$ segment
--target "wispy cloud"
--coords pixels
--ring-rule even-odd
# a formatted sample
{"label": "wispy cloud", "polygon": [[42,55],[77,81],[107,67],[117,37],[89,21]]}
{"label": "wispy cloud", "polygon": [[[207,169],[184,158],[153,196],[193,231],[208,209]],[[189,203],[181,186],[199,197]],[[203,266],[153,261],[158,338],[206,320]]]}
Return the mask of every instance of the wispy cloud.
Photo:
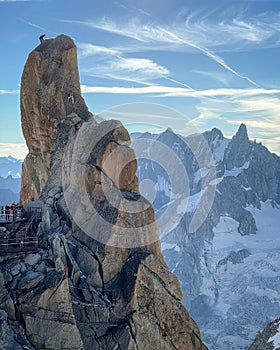
{"label": "wispy cloud", "polygon": [[139,84],[150,85],[152,80],[153,81],[160,78],[164,78],[171,73],[164,66],[160,65],[149,59],[141,58],[127,58],[120,56],[114,56],[116,57],[106,60],[101,64],[100,63],[91,68],[84,69],[84,72],[90,75],[97,76],[109,79],[121,80],[135,82]]}
{"label": "wispy cloud", "polygon": [[239,78],[247,80],[250,83],[256,86],[258,86],[258,84],[248,77],[240,74],[234,69],[227,64],[225,62],[222,58],[218,56],[209,50],[194,43],[190,41],[187,41],[183,39],[174,33],[170,31],[163,29],[162,28],[163,33],[165,33],[178,42],[194,48],[195,49],[196,49],[214,61]]}
{"label": "wispy cloud", "polygon": [[19,90],[12,90],[0,89],[0,95],[3,95],[10,94],[8,95],[13,94],[19,94]]}
{"label": "wispy cloud", "polygon": [[179,94],[183,93],[187,90],[183,88],[170,87],[166,86],[159,86],[155,85],[143,87],[132,87],[110,86],[90,86],[82,85],[81,87],[82,93],[95,93],[118,94],[165,94],[169,93],[174,94]]}
{"label": "wispy cloud", "polygon": [[189,13],[185,9],[174,21],[174,23],[164,27],[156,18],[148,18],[152,17],[149,13],[142,11],[147,17],[148,21],[144,21],[142,17],[133,17],[126,21],[122,20],[118,22],[112,19],[105,17],[95,21],[85,20],[61,20],[65,22],[87,26],[130,38],[147,44],[148,41],[162,45],[167,43],[172,44],[172,41],[162,33],[162,28],[173,33],[188,42],[192,42],[198,46],[214,50],[218,52],[227,50],[234,51],[238,51],[253,47],[258,48],[279,46],[280,12],[265,12],[254,15],[249,14],[244,11],[229,13],[229,11],[224,11],[216,12],[211,16],[208,11],[204,14],[200,11],[196,13]]}
{"label": "wispy cloud", "polygon": [[183,86],[189,89],[193,89],[189,85],[185,83],[173,78],[170,71],[165,67],[148,58],[126,57],[124,52],[119,48],[113,48],[95,45],[88,43],[78,43],[79,53],[80,60],[93,56],[97,56],[96,65],[92,60],[90,68],[83,66],[82,71],[86,74],[107,79],[111,79],[134,82],[145,85],[152,85],[152,81],[159,79],[164,79],[174,83],[177,85]]}
{"label": "wispy cloud", "polygon": [[112,62],[111,61],[112,69],[119,71],[125,74],[126,72],[141,76],[144,75],[147,77],[151,77],[157,78],[162,76],[167,75],[170,73],[164,66],[160,65],[149,59],[143,58],[127,58],[119,57],[119,59]]}
{"label": "wispy cloud", "polygon": [[215,71],[207,70],[192,70],[192,72],[198,74],[212,79],[221,83],[227,87],[232,79],[232,76],[226,72]]}
{"label": "wispy cloud", "polygon": [[253,89],[253,91],[245,90],[243,95],[241,91],[235,91],[231,90],[227,95],[223,95],[214,99],[201,97],[200,104],[195,105],[199,114],[192,122],[198,127],[203,130],[206,126],[219,124],[225,130],[232,130],[228,126],[239,125],[244,122],[249,130],[250,137],[264,143],[270,150],[280,154],[280,129],[279,120],[280,98],[280,91],[274,90]]}
{"label": "wispy cloud", "polygon": [[0,0],[0,3],[13,2],[26,2],[35,1],[33,0]]}
{"label": "wispy cloud", "polygon": [[[26,24],[28,24],[28,25],[44,31],[47,31],[46,28],[45,28],[30,21],[28,21],[24,19],[20,18],[22,19],[19,20]],[[30,1],[32,0],[28,0],[26,1]]]}
{"label": "wispy cloud", "polygon": [[[78,24],[81,24],[130,38],[135,40],[150,47],[154,46],[160,49],[161,45],[169,45],[169,49],[174,50],[182,50],[190,48],[198,51],[234,75],[242,79],[246,80],[251,84],[256,86],[259,85],[249,77],[245,76],[229,65],[219,56],[206,47],[201,44],[206,41],[200,38],[201,34],[201,30],[197,33],[193,30],[190,32],[187,25],[175,26],[172,29],[151,23],[143,23],[137,18],[132,19],[124,25],[108,19],[103,18],[101,21],[67,21]],[[235,21],[235,28],[248,27],[245,22]],[[211,44],[209,39],[205,44]],[[209,34],[207,37],[210,38]],[[221,29],[219,31],[220,34]]]}
{"label": "wispy cloud", "polygon": [[90,86],[82,85],[82,93],[106,93],[145,94],[154,93],[163,94],[163,97],[193,97],[198,98],[209,97],[230,97],[234,96],[245,97],[265,95],[271,95],[280,94],[280,89],[264,89],[260,88],[240,89],[221,88],[219,89],[192,90],[185,88],[180,88],[176,87],[155,85],[144,87],[129,87],[107,86],[108,87],[100,86]]}
{"label": "wispy cloud", "polygon": [[77,45],[79,49],[79,54],[80,58],[88,57],[89,56],[100,55],[119,56],[122,54],[121,51],[118,50],[113,48],[95,45],[94,45],[90,43],[78,43]]}
{"label": "wispy cloud", "polygon": [[200,45],[220,51],[221,50],[230,50],[239,51],[251,47],[274,46],[277,41],[277,36],[279,39],[279,19],[280,15],[278,12],[274,13],[263,13],[253,17],[241,12],[238,16],[232,17],[227,13],[222,12],[213,18],[204,17],[200,15],[187,15],[184,20],[183,35],[188,37],[190,33],[194,33],[197,35],[197,39]]}
{"label": "wispy cloud", "polygon": [[0,156],[8,156],[10,155],[18,159],[24,159],[26,156],[28,152],[28,150],[26,144],[20,143],[0,143]]}
{"label": "wispy cloud", "polygon": [[[249,15],[244,11],[230,13],[226,11],[220,11],[220,13],[214,9],[212,13],[200,11],[196,13],[189,13],[183,10],[173,23],[163,25],[160,21],[144,11],[135,9],[139,16],[136,15],[128,20],[120,19],[119,21],[106,17],[92,21],[88,20],[62,20],[65,22],[86,26],[130,39],[123,47],[115,48],[104,48],[99,52],[100,47],[90,46],[83,46],[82,55],[99,54],[118,54],[126,52],[135,52],[152,50],[173,51],[197,51],[221,67],[227,72],[238,78],[242,79],[255,86],[260,85],[249,76],[240,72],[238,68],[226,62],[217,52],[226,51],[238,51],[253,48],[280,46],[280,12],[260,13],[257,15]],[[125,6],[126,10],[132,9],[132,6]],[[173,78],[169,73],[169,78]]]}
{"label": "wispy cloud", "polygon": [[[280,154],[280,128],[279,121],[280,99],[280,89],[264,89],[260,88],[240,89],[231,89],[227,88],[198,90],[191,90],[183,87],[157,86],[157,85],[141,87],[120,87],[116,86],[112,87],[94,86],[93,87],[82,85],[82,93],[128,94],[142,94],[154,96],[161,98],[172,97],[180,97],[197,99],[197,102],[193,102],[197,112],[197,116],[190,121],[200,130],[203,131],[219,124],[223,130],[229,130],[229,126],[237,125],[244,123],[248,126],[251,137],[263,142],[269,149]],[[188,133],[189,125],[186,125],[186,130],[180,125],[176,125],[176,119],[172,123],[172,128],[181,134]]]}
{"label": "wispy cloud", "polygon": [[[61,33],[58,33],[43,27],[33,22],[26,20],[22,18],[19,19],[19,20],[28,25],[33,27],[37,29],[40,29],[41,31],[51,33],[55,35],[59,35]],[[46,1],[44,0],[21,0],[24,1]]]}
{"label": "wispy cloud", "polygon": [[[213,13],[204,15],[202,11],[191,14],[183,10],[174,21],[163,25],[161,21],[138,11],[139,16],[128,20],[104,18],[91,21],[67,21],[74,24],[83,25],[115,35],[115,46],[111,48],[91,46],[84,46],[80,56],[88,57],[92,55],[104,56],[104,60],[100,66],[93,69],[91,73],[116,79],[134,81],[147,86],[123,87],[117,83],[113,86],[82,86],[83,93],[130,94],[141,94],[161,98],[176,97],[191,98],[198,115],[193,119],[193,123],[203,130],[211,125],[224,125],[226,130],[233,130],[233,126],[242,122],[247,123],[253,137],[259,140],[266,140],[270,148],[279,152],[279,143],[274,140],[279,140],[280,130],[278,126],[280,93],[279,88],[269,89],[262,88],[247,74],[242,72],[239,67],[228,63],[223,57],[222,52],[230,52],[280,46],[280,12],[260,13],[256,15],[249,15],[244,11],[236,11],[230,14],[220,13],[213,8]],[[194,52],[199,53],[216,64],[218,72],[197,70],[192,72],[212,78],[223,84],[227,87],[231,80],[238,78],[247,83],[250,88],[244,89],[227,88],[195,90],[185,82],[178,81],[169,67],[148,58],[131,57],[133,53],[148,52],[153,50],[160,52]],[[263,131],[267,130],[271,140]],[[98,64],[102,60],[98,57]]]}

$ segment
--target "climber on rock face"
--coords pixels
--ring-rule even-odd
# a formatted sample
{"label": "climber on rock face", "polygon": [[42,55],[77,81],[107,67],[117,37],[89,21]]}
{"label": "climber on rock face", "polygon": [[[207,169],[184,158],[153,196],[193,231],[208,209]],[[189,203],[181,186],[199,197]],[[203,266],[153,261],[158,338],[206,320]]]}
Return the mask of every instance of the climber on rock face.
{"label": "climber on rock face", "polygon": [[39,39],[41,43],[43,42],[46,35],[44,34],[40,36]]}
{"label": "climber on rock face", "polygon": [[73,91],[72,90],[68,90],[66,93],[68,97],[68,101],[72,102],[72,104],[74,104],[74,100]]}

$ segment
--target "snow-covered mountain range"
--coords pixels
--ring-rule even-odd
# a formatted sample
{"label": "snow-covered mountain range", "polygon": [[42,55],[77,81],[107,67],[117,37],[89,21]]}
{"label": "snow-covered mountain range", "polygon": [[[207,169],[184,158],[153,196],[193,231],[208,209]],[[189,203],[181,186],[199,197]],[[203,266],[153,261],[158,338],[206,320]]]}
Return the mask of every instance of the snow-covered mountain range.
{"label": "snow-covered mountain range", "polygon": [[[233,139],[226,139],[218,129],[184,138],[177,135],[169,129],[160,135],[143,134],[132,135],[134,149],[138,157],[138,174],[141,192],[153,202],[160,228],[163,252],[170,269],[179,277],[184,295],[184,302],[203,333],[204,340],[211,350],[235,350],[248,349],[258,331],[280,315],[280,159],[277,155],[270,153],[266,147],[259,143],[249,140],[246,126],[242,123]],[[165,147],[163,151],[161,144]]]}
{"label": "snow-covered mountain range", "polygon": [[4,178],[5,178],[10,175],[15,178],[17,178],[21,177],[21,174],[22,160],[20,160],[11,156],[6,156],[8,157],[0,157],[0,176]]}

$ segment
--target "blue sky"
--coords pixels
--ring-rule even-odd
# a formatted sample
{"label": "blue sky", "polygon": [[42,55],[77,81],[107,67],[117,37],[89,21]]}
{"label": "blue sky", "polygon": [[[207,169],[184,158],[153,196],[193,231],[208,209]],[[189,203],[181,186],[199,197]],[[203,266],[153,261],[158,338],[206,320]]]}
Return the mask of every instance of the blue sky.
{"label": "blue sky", "polygon": [[[260,0],[188,0],[144,0],[140,2],[135,0],[118,1],[64,0],[0,0],[0,46],[0,155],[11,154],[22,158],[25,152],[20,123],[19,100],[19,85],[23,67],[28,55],[39,43],[38,37],[45,33],[48,39],[63,33],[71,36],[77,45],[80,75],[83,95],[91,111],[98,114],[117,105],[139,102],[159,104],[174,109],[201,131],[216,127],[221,129],[225,136],[231,137],[236,131],[240,123],[245,122],[248,128],[250,138],[262,142],[272,151],[280,153],[280,71],[279,67],[280,49],[280,1]],[[188,131],[181,123],[177,124],[171,113],[164,125],[184,134]],[[148,124],[161,125],[160,117],[153,115]],[[141,123],[138,116],[131,113],[130,122]]]}

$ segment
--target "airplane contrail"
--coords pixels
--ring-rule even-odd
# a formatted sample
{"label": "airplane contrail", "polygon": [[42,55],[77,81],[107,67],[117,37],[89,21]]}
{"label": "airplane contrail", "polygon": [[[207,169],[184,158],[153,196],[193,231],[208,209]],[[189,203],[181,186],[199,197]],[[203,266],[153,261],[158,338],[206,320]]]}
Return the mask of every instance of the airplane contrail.
{"label": "airplane contrail", "polygon": [[229,71],[240,78],[244,79],[251,83],[253,85],[257,87],[259,87],[259,85],[251,79],[238,73],[238,72],[226,64],[223,59],[211,52],[211,51],[183,39],[179,37],[175,34],[163,28],[159,27],[160,30],[168,35],[175,40],[184,44],[192,47],[198,50],[203,53],[208,57],[213,60],[217,63],[222,66]]}

